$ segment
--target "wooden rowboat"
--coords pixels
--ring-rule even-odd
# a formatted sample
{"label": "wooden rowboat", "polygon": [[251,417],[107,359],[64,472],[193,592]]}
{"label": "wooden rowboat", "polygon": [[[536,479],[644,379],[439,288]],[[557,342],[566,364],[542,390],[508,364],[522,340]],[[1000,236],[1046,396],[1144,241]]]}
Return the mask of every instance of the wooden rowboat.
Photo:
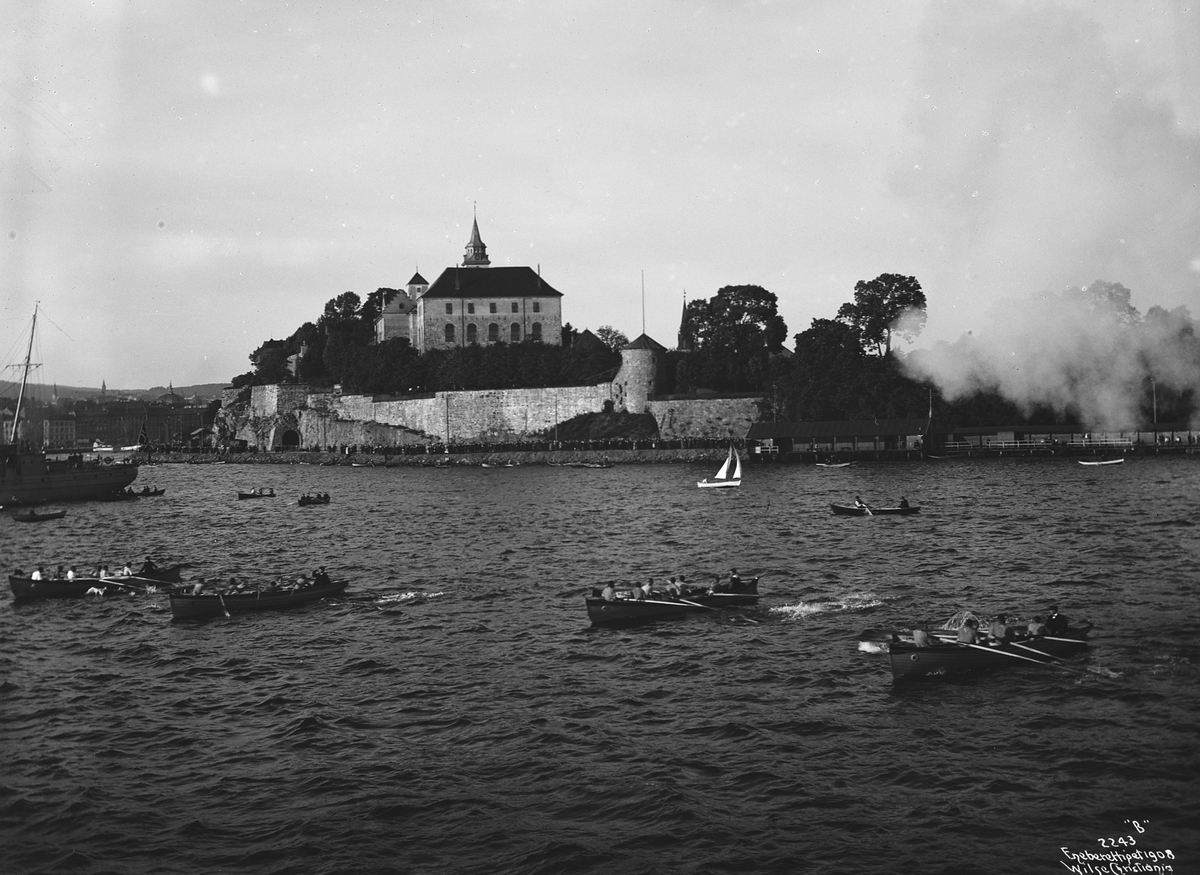
{"label": "wooden rowboat", "polygon": [[174,565],[143,574],[102,578],[88,577],[78,577],[74,580],[60,579],[35,580],[23,575],[8,575],[9,584],[15,600],[83,598],[90,594],[106,596],[146,592],[149,587],[180,582],[182,565]]}
{"label": "wooden rowboat", "polygon": [[28,523],[39,522],[51,520],[62,519],[66,514],[66,510],[62,510],[45,512],[38,512],[35,508],[26,512],[17,512],[12,515],[13,520],[17,522]]}
{"label": "wooden rowboat", "polygon": [[254,491],[248,492],[244,492],[238,491],[238,499],[243,500],[263,498],[272,498],[276,497],[275,492],[258,492]]}
{"label": "wooden rowboat", "polygon": [[1089,625],[1071,628],[1061,635],[1029,638],[994,646],[984,644],[970,645],[955,643],[941,643],[919,649],[910,642],[891,642],[889,655],[894,682],[941,679],[948,676],[990,671],[1022,665],[1038,664],[1045,665],[1055,662],[1051,658],[1088,648],[1086,638],[1093,626]]}
{"label": "wooden rowboat", "polygon": [[618,596],[614,601],[608,601],[601,597],[593,596],[585,598],[589,618],[594,626],[626,626],[710,610],[756,604],[761,596],[758,592],[758,578],[752,578],[743,582],[742,588],[735,592],[724,592],[692,594],[679,599],[669,597],[638,599]]}
{"label": "wooden rowboat", "polygon": [[830,504],[833,514],[840,515],[862,516],[873,515],[908,515],[920,513],[921,506],[868,508],[852,505]]}
{"label": "wooden rowboat", "polygon": [[250,591],[234,594],[204,594],[194,595],[177,592],[171,592],[170,601],[173,621],[202,620],[242,613],[284,610],[325,599],[340,596],[348,585],[348,581],[321,583],[292,589],[282,589],[274,591]]}

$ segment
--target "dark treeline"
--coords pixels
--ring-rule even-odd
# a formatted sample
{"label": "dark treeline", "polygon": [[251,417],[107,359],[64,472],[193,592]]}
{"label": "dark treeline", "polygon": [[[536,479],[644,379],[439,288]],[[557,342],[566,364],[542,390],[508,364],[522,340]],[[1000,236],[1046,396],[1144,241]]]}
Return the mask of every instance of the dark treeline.
{"label": "dark treeline", "polygon": [[[926,323],[926,299],[917,279],[894,273],[856,283],[853,301],[843,304],[833,318],[814,318],[810,327],[794,336],[794,353],[784,348],[787,330],[774,294],[756,285],[722,287],[711,299],[691,300],[685,309],[677,348],[664,353],[659,363],[658,392],[664,395],[758,393],[762,420],[813,421],[925,417],[932,408],[943,425],[1079,425],[1079,411],[1068,405],[1020,404],[986,388],[948,402],[933,382],[913,379],[905,371],[905,355],[893,349],[894,338],[915,339]],[[345,392],[384,395],[407,395],[440,391],[587,385],[611,380],[621,363],[619,351],[628,339],[607,325],[594,333],[564,326],[561,346],[531,341],[418,352],[404,338],[374,343],[374,321],[395,291],[381,288],[363,301],[351,291],[329,301],[317,322],[306,322],[286,340],[266,340],[250,357],[254,369],[233,379],[234,387],[297,381],[319,388],[340,385]],[[1185,422],[1196,413],[1197,401],[1195,390],[1178,391],[1146,383],[1146,420]],[[1191,335],[1189,349],[1200,348],[1200,341]],[[1097,283],[1092,289],[1112,289],[1114,285]]]}

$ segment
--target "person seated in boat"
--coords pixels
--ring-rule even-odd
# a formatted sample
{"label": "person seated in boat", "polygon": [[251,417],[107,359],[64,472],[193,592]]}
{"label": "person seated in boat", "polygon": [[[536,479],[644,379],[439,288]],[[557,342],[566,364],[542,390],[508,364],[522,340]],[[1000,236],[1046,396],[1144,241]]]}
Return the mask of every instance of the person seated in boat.
{"label": "person seated in boat", "polygon": [[913,630],[912,635],[912,639],[915,646],[919,648],[926,648],[932,646],[933,641],[927,630],[924,626],[916,626]]}
{"label": "person seated in boat", "polygon": [[742,580],[736,568],[730,570],[729,588],[731,592],[736,592],[741,590],[743,586]]}
{"label": "person seated in boat", "polygon": [[682,588],[674,575],[669,580],[665,590],[669,596],[677,599],[682,596]]}
{"label": "person seated in boat", "polygon": [[653,577],[649,577],[645,583],[640,587],[642,594],[641,598],[651,598],[653,594]]}
{"label": "person seated in boat", "polygon": [[56,570],[54,575],[54,579],[60,580],[65,578],[65,572],[63,566],[59,565]]}
{"label": "person seated in boat", "polygon": [[39,581],[44,579],[44,566],[39,565],[36,570],[32,572],[30,579],[33,580]]}
{"label": "person seated in boat", "polygon": [[1013,629],[1007,625],[1007,617],[1003,614],[998,614],[995,619],[989,626],[988,631],[989,639],[989,643],[995,646],[1005,643],[1013,638]]}
{"label": "person seated in boat", "polygon": [[856,495],[855,498],[855,502],[854,507],[861,509],[867,509],[867,505],[862,501],[861,497]]}
{"label": "person seated in boat", "polygon": [[137,573],[141,575],[151,574],[157,570],[156,564],[152,560],[148,555]]}
{"label": "person seated in boat", "polygon": [[1053,636],[1065,634],[1068,630],[1069,626],[1069,621],[1067,617],[1059,612],[1057,606],[1053,605],[1049,609],[1047,618],[1045,622],[1046,626],[1046,633]]}
{"label": "person seated in boat", "polygon": [[1027,636],[1031,638],[1044,636],[1046,634],[1046,624],[1042,615],[1035,615],[1027,625],[1026,632]]}
{"label": "person seated in boat", "polygon": [[102,578],[106,578],[111,576],[109,568],[105,563],[100,568],[99,574],[98,576]]}
{"label": "person seated in boat", "polygon": [[313,575],[314,584],[322,586],[327,585],[331,582],[324,566],[320,566]]}
{"label": "person seated in boat", "polygon": [[910,506],[909,502],[908,502],[907,498],[902,496],[900,500],[899,507],[903,509],[909,508]]}
{"label": "person seated in boat", "polygon": [[611,582],[607,582],[600,592],[600,597],[609,602],[612,602],[616,600],[616,592],[615,588]]}
{"label": "person seated in boat", "polygon": [[133,566],[126,562],[124,566],[121,570],[121,577],[133,577]]}
{"label": "person seated in boat", "polygon": [[637,601],[644,601],[646,597],[644,591],[640,586],[634,585],[631,589],[628,597]]}
{"label": "person seated in boat", "polygon": [[190,594],[193,595],[202,595],[206,586],[206,579],[201,576],[193,586],[192,586]]}
{"label": "person seated in boat", "polygon": [[266,494],[271,497],[274,497],[275,494],[273,488],[268,488],[268,490]]}
{"label": "person seated in boat", "polygon": [[67,572],[66,579],[70,581],[74,581],[77,577],[76,570],[76,566],[71,566]]}
{"label": "person seated in boat", "polygon": [[974,645],[978,643],[978,622],[972,618],[967,618],[958,631],[957,638],[959,644]]}

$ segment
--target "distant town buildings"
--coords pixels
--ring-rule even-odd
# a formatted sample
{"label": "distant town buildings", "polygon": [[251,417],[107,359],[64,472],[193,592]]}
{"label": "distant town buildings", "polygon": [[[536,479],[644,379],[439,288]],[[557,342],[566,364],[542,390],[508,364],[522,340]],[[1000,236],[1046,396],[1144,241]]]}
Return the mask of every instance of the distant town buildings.
{"label": "distant town buildings", "polygon": [[405,337],[418,352],[479,344],[516,343],[529,340],[555,345],[561,345],[563,295],[542,279],[540,272],[528,267],[492,267],[476,221],[461,264],[444,270],[431,286],[418,272],[386,303],[376,321],[375,336],[377,343],[396,337]]}

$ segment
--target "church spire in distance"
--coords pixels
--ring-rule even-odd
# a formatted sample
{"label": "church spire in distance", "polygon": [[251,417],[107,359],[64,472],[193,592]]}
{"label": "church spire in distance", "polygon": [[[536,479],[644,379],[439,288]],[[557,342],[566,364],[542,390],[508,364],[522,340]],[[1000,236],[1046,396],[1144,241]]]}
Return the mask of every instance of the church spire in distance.
{"label": "church spire in distance", "polygon": [[486,246],[481,240],[474,208],[473,209],[473,225],[471,238],[466,247],[463,266],[486,266],[490,264],[486,251]]}

